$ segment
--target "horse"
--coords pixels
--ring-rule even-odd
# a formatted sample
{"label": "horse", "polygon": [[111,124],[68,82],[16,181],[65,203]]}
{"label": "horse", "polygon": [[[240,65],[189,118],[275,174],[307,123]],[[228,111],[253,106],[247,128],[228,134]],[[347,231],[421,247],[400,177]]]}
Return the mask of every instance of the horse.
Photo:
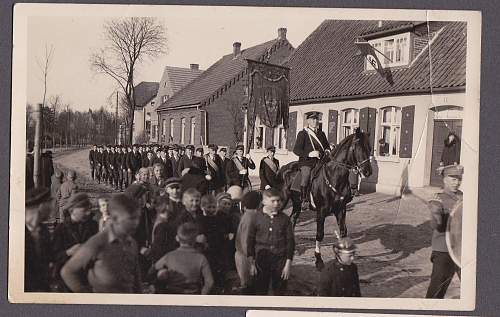
{"label": "horse", "polygon": [[[368,134],[356,129],[354,133],[343,139],[333,151],[327,151],[324,156],[318,163],[311,173],[310,199],[312,208],[316,213],[316,230],[315,263],[318,270],[322,269],[324,265],[321,255],[320,247],[324,236],[324,224],[326,217],[335,214],[341,237],[346,237],[348,233],[346,223],[346,205],[353,199],[349,182],[349,173],[353,170],[368,178],[372,173],[370,144]],[[300,193],[292,190],[292,185],[296,176],[300,178],[297,162],[292,162],[283,166],[279,172],[282,183],[281,191],[285,206],[291,198],[293,207],[291,217],[295,226],[301,211]]]}

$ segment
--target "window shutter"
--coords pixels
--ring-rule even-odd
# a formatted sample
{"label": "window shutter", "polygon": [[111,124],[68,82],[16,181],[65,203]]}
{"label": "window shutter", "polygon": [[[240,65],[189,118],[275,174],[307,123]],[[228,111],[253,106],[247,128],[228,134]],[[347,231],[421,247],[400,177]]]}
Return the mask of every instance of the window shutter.
{"label": "window shutter", "polygon": [[359,126],[362,132],[367,133],[369,137],[369,140],[371,152],[373,154],[374,147],[374,143],[376,124],[376,109],[374,108],[366,107],[361,109],[360,108],[359,117]]}
{"label": "window shutter", "polygon": [[287,133],[287,149],[292,151],[295,144],[295,143],[297,131],[297,112],[295,111],[289,113],[289,120],[288,125],[289,125]]}
{"label": "window shutter", "polygon": [[399,154],[400,158],[412,158],[412,148],[413,136],[414,120],[415,106],[413,105],[411,106],[407,106],[402,108],[401,116],[402,114],[401,125],[400,147]]}
{"label": "window shutter", "polygon": [[270,146],[274,145],[274,128],[271,128],[266,126],[265,129],[265,148],[269,147]]}
{"label": "window shutter", "polygon": [[328,141],[331,143],[337,144],[337,129],[338,115],[338,111],[336,110],[329,110],[328,121]]}

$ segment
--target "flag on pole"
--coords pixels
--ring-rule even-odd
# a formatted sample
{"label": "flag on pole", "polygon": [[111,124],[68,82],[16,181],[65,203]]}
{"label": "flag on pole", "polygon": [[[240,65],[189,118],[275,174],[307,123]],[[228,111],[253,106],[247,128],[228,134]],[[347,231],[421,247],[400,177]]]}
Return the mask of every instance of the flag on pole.
{"label": "flag on pole", "polygon": [[383,65],[377,55],[378,53],[383,56],[389,60],[391,60],[379,51],[374,48],[370,43],[362,39],[357,38],[355,44],[360,51],[362,55],[364,55],[369,64],[385,79],[387,79],[387,75],[386,69],[384,69]]}

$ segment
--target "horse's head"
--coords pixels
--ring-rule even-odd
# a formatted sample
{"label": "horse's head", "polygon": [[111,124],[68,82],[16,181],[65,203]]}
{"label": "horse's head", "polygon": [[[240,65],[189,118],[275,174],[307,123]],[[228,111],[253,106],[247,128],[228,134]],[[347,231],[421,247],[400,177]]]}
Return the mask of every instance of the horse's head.
{"label": "horse's head", "polygon": [[368,177],[372,174],[372,170],[371,161],[372,160],[370,144],[369,139],[369,135],[363,132],[357,127],[352,139],[349,149],[348,159],[352,160],[351,164],[357,167],[359,171],[363,176]]}

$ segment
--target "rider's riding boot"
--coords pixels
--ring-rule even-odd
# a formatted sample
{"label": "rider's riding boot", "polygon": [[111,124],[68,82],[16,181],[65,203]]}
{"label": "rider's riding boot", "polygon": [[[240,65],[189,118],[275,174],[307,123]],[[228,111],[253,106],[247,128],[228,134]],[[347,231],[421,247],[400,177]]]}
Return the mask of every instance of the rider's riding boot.
{"label": "rider's riding boot", "polygon": [[316,269],[321,272],[324,267],[325,266],[321,256],[321,253],[316,252],[314,253],[315,257],[315,263]]}

